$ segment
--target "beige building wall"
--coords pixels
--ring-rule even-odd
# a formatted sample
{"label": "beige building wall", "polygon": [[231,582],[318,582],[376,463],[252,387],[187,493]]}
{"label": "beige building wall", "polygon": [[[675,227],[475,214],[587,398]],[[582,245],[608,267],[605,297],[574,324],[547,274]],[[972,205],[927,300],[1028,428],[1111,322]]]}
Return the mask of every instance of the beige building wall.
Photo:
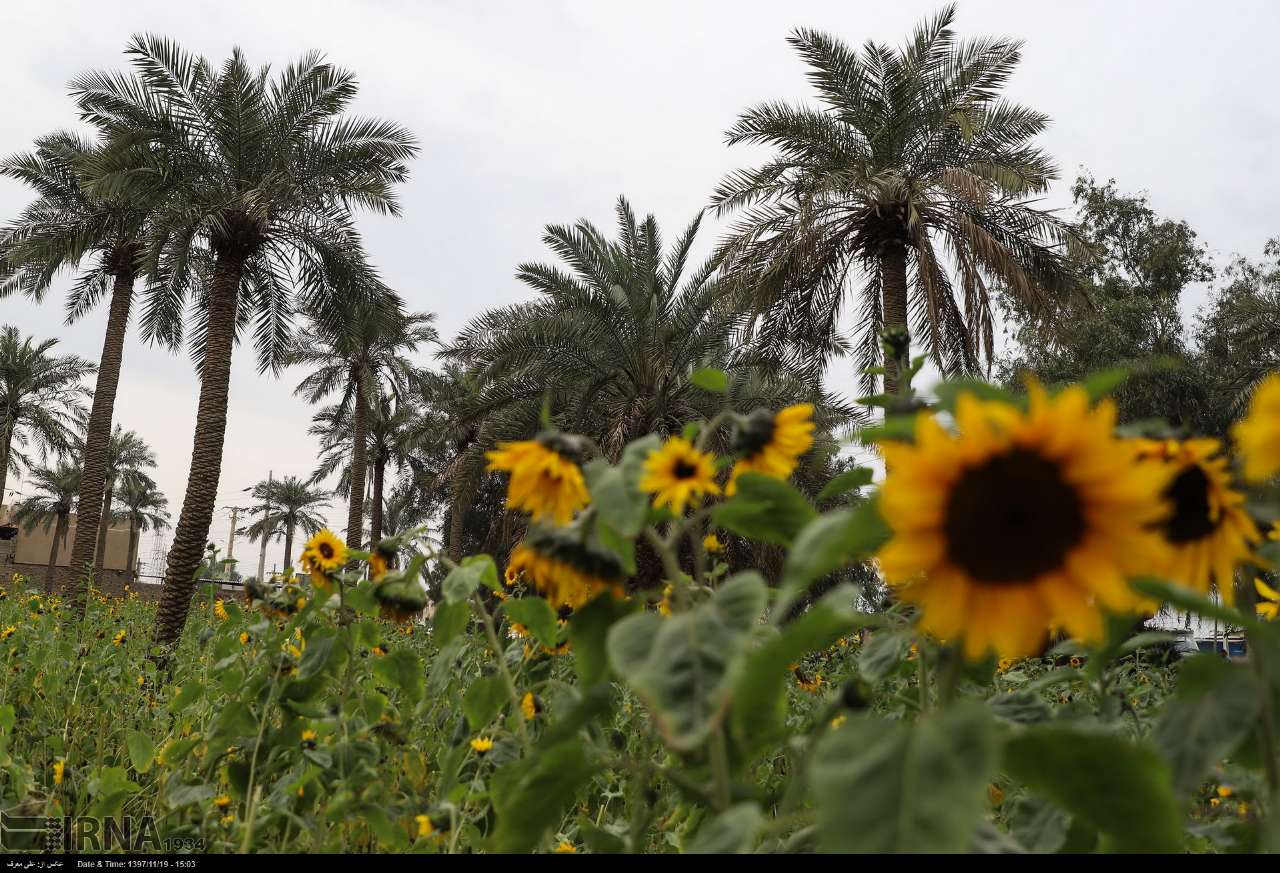
{"label": "beige building wall", "polygon": [[[47,565],[56,524],[52,522],[47,530],[38,525],[29,533],[20,527],[15,539],[14,562],[24,564]],[[104,563],[104,569],[125,570],[128,560],[129,532],[127,524],[115,524],[108,530]],[[66,538],[60,545],[56,561],[57,566],[69,566],[71,547],[74,541],[77,522],[76,514],[72,514]],[[0,510],[0,517],[10,524],[11,507],[3,506]]]}

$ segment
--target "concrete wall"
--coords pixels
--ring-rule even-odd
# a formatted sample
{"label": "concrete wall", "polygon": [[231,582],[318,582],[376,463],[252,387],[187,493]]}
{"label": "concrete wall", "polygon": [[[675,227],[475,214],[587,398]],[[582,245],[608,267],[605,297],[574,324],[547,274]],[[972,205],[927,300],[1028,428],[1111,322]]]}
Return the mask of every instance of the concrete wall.
{"label": "concrete wall", "polygon": [[[29,533],[20,528],[16,538],[11,541],[14,545],[13,562],[43,567],[47,565],[56,525],[51,523],[47,531],[38,525]],[[125,570],[128,562],[129,531],[127,524],[117,524],[108,529],[103,567],[107,570]],[[64,567],[69,566],[71,547],[74,541],[77,523],[76,515],[72,514],[65,540],[60,544],[55,566]],[[7,506],[0,506],[0,519],[9,525],[12,508]]]}

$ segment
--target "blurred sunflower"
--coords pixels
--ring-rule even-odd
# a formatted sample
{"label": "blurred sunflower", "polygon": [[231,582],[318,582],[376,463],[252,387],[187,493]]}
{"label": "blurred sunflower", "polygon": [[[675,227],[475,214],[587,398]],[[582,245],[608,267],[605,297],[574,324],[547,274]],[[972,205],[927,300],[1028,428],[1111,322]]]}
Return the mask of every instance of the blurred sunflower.
{"label": "blurred sunflower", "polygon": [[487,471],[507,471],[511,474],[506,505],[529,513],[535,521],[550,520],[562,525],[567,524],[576,512],[586,506],[590,500],[579,464],[585,452],[585,445],[580,438],[547,431],[533,440],[499,443],[497,450],[485,453],[489,461]]}
{"label": "blurred sunflower", "polygon": [[1215,581],[1224,600],[1230,604],[1234,597],[1234,570],[1237,564],[1250,556],[1251,544],[1260,541],[1261,535],[1246,511],[1244,494],[1233,489],[1227,459],[1221,452],[1221,443],[1215,439],[1192,439],[1188,440],[1138,440],[1139,458],[1164,466],[1169,478],[1162,495],[1170,504],[1168,514],[1158,527],[1169,546],[1167,566],[1160,568],[1164,577],[1207,594]]}
{"label": "blurred sunflower", "polygon": [[1232,426],[1232,435],[1243,460],[1242,472],[1245,479],[1252,482],[1262,482],[1280,472],[1280,374],[1273,373],[1268,376],[1255,388],[1246,417]]}
{"label": "blurred sunflower", "polygon": [[345,564],[347,556],[346,544],[326,528],[320,530],[307,541],[301,556],[301,562],[306,570],[314,576],[326,577],[339,569]]}
{"label": "blurred sunflower", "polygon": [[726,490],[728,497],[736,494],[736,480],[742,473],[753,472],[781,479],[787,479],[797,466],[799,458],[812,447],[815,425],[812,420],[813,404],[803,403],[784,408],[775,415],[766,410],[757,410],[740,420],[733,433],[731,448],[741,456],[733,468]]}
{"label": "blurred sunflower", "polygon": [[613,555],[580,542],[571,534],[560,529],[532,529],[511,554],[508,564],[555,608],[578,609],[605,591],[620,593],[619,583],[623,574],[622,567]]}
{"label": "blurred sunflower", "polygon": [[1260,578],[1256,577],[1254,581],[1255,590],[1258,596],[1258,601],[1256,605],[1256,611],[1258,616],[1268,621],[1275,621],[1280,611],[1280,592],[1273,588]]}
{"label": "blurred sunflower", "polygon": [[1163,517],[1160,495],[1168,474],[1154,465],[1136,463],[1133,446],[1114,438],[1115,410],[1110,401],[1091,408],[1087,394],[1077,385],[1050,398],[1038,384],[1031,384],[1029,410],[962,394],[956,407],[957,434],[948,433],[928,414],[917,418],[914,443],[882,443],[887,472],[879,507],[894,535],[878,555],[883,573],[905,600],[921,605],[921,628],[942,640],[963,639],[966,657],[976,660],[992,649],[1002,658],[1034,655],[1053,626],[1088,640],[1099,639],[1103,627],[1099,607],[1130,612],[1142,605],[1125,577],[1155,570],[1167,560],[1163,540],[1149,528]]}
{"label": "blurred sunflower", "polygon": [[644,462],[644,475],[639,484],[640,489],[654,495],[653,505],[658,508],[668,505],[675,514],[681,515],[690,503],[700,503],[704,496],[720,495],[720,487],[715,481],[715,463],[711,454],[698,450],[692,443],[682,437],[676,436],[668,439],[661,448],[651,451]]}

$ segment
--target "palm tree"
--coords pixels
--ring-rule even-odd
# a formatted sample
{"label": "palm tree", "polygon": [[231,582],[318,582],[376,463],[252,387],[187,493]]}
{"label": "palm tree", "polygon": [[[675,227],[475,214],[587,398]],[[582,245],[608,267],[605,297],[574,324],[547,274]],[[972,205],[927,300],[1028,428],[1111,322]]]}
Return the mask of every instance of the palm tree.
{"label": "palm tree", "polygon": [[[90,557],[91,565],[99,574],[104,567],[107,535],[111,524],[116,518],[113,513],[112,504],[118,488],[130,483],[149,482],[154,485],[145,471],[156,468],[156,459],[153,451],[135,431],[127,431],[117,422],[108,441],[104,467],[104,480],[106,485],[99,519],[97,523],[95,551]],[[86,451],[87,438],[76,445],[77,454],[82,457]],[[83,515],[79,515],[77,526],[90,523]]]}
{"label": "palm tree", "polygon": [[[728,174],[713,194],[718,214],[742,211],[718,252],[745,306],[761,316],[757,335],[773,350],[784,349],[818,369],[848,346],[837,325],[853,275],[863,278],[858,358],[861,368],[879,364],[881,330],[890,329],[905,343],[910,330],[922,335],[943,373],[978,369],[980,356],[991,360],[993,339],[989,284],[1002,282],[1021,298],[1039,307],[1072,286],[1069,256],[1084,256],[1084,248],[1069,225],[1033,204],[1057,174],[1053,163],[1031,140],[1047,126],[1048,116],[999,98],[1020,57],[1020,42],[997,39],[958,41],[950,28],[956,8],[949,6],[919,28],[901,50],[868,41],[860,53],[827,34],[801,28],[788,39],[809,67],[808,77],[819,93],[821,108],[767,102],[745,112],[727,133],[728,144],[772,145],[778,152],[761,166]],[[884,362],[886,391],[897,390],[896,362],[888,355]]]}
{"label": "palm tree", "polygon": [[46,531],[54,525],[54,532],[46,572],[44,587],[46,592],[51,593],[54,589],[54,575],[58,551],[65,542],[69,528],[70,516],[75,510],[81,482],[81,471],[79,466],[64,458],[54,466],[36,466],[30,470],[30,483],[37,492],[22,501],[15,509],[14,521],[22,526],[29,534],[38,524]]}
{"label": "palm tree", "polygon": [[[195,298],[196,321],[191,346],[202,379],[188,482],[168,559],[156,630],[157,643],[173,644],[182,632],[213,513],[221,467],[232,354],[239,329],[253,330],[260,369],[279,370],[294,312],[301,307],[336,331],[346,312],[380,308],[393,298],[368,265],[352,213],[357,207],[398,215],[394,186],[407,178],[406,162],[418,151],[410,133],[392,122],[342,115],[358,91],[354,76],[311,53],[273,78],[269,68],[252,69],[238,48],[219,68],[159,37],[135,36],[128,46],[135,74],[87,73],[72,82],[83,119],[105,131],[113,146],[92,165],[91,193],[129,190],[159,176],[164,180],[162,205],[153,215],[144,262],[148,271],[169,279],[165,336],[179,336],[185,279],[200,262],[193,259],[203,241],[213,260]],[[118,154],[140,151],[145,161],[141,170],[116,159]]]}
{"label": "palm tree", "polygon": [[39,447],[43,456],[52,450],[65,450],[70,444],[74,426],[83,414],[82,401],[88,394],[81,380],[95,371],[92,364],[76,356],[49,354],[59,340],[51,339],[36,343],[32,337],[23,338],[16,327],[6,325],[0,331],[0,502],[2,504],[9,472],[19,473],[30,464],[22,448],[32,443]]}
{"label": "palm tree", "polygon": [[152,479],[143,472],[120,479],[116,486],[116,499],[120,506],[115,518],[128,522],[129,528],[128,563],[126,579],[131,584],[135,581],[140,533],[148,530],[167,528],[170,522],[167,500]]}
{"label": "palm tree", "polygon": [[331,498],[329,492],[313,489],[309,483],[292,476],[287,476],[281,480],[265,480],[258,483],[253,492],[254,499],[263,501],[271,509],[246,530],[252,542],[262,537],[271,538],[281,529],[285,530],[283,567],[292,567],[292,549],[296,529],[300,526],[306,535],[310,536],[325,526],[325,520],[317,511],[329,506]]}
{"label": "palm tree", "polygon": [[[84,466],[79,503],[81,510],[69,565],[86,574],[94,559],[94,533],[100,522],[99,508],[112,489],[106,474],[107,454],[127,326],[133,301],[135,281],[140,274],[149,198],[157,189],[157,181],[141,179],[127,191],[105,196],[91,196],[82,184],[83,165],[101,146],[70,132],[58,132],[35,141],[35,151],[0,160],[0,174],[28,184],[40,195],[6,229],[0,249],[0,261],[10,264],[8,276],[0,276],[0,294],[19,290],[40,301],[57,275],[66,268],[78,272],[67,301],[68,324],[88,313],[110,291],[109,312],[83,450]],[[118,160],[126,163],[137,158],[137,152],[122,148]],[[144,333],[153,313],[144,315]]]}
{"label": "palm tree", "polygon": [[[347,466],[348,519],[347,546],[358,549],[363,545],[363,521],[371,399],[388,395],[394,398],[401,396],[421,379],[419,372],[405,356],[438,339],[431,313],[405,314],[385,310],[353,311],[350,317],[334,329],[317,323],[314,337],[296,345],[288,358],[290,365],[310,368],[312,372],[297,385],[295,393],[314,404],[335,394],[339,396],[334,418],[350,417],[350,462]],[[379,493],[373,500],[379,505],[381,497]]]}

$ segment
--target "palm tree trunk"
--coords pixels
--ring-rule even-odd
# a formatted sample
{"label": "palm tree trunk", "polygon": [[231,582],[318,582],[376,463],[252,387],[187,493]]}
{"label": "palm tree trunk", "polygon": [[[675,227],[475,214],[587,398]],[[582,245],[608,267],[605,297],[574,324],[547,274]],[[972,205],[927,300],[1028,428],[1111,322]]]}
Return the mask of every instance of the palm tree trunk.
{"label": "palm tree trunk", "polygon": [[[885,247],[881,255],[883,325],[885,329],[898,328],[904,333],[908,332],[907,309],[907,252],[905,246],[895,245]],[[886,373],[884,382],[886,394],[895,394],[898,389],[898,362],[889,355],[885,355],[884,366]]]}
{"label": "palm tree trunk", "polygon": [[14,432],[14,426],[12,418],[7,415],[0,437],[0,505],[5,505],[6,499],[7,477],[11,453],[11,448]]}
{"label": "palm tree trunk", "polygon": [[111,522],[111,512],[113,501],[114,482],[108,480],[104,486],[103,504],[101,518],[98,527],[94,564],[95,570],[99,576],[104,567],[107,538]]}
{"label": "palm tree trunk", "polygon": [[292,565],[292,548],[295,531],[295,524],[291,522],[287,525],[284,549],[284,560],[282,570],[287,571]]}
{"label": "palm tree trunk", "polygon": [[56,560],[60,545],[65,538],[69,519],[69,515],[59,515],[57,517],[44,583],[45,593],[53,593],[55,584]]}
{"label": "palm tree trunk", "polygon": [[376,546],[382,539],[383,517],[383,496],[386,461],[380,454],[374,461],[372,496],[372,503],[370,515],[370,547]]}
{"label": "palm tree trunk", "polygon": [[129,530],[128,562],[125,576],[127,584],[132,585],[136,580],[137,552],[139,537],[139,532],[137,526],[131,520]]}
{"label": "palm tree trunk", "polygon": [[201,563],[215,506],[224,443],[238,292],[244,264],[244,254],[219,253],[211,285],[208,303],[208,323],[192,455],[185,497],[167,561],[166,573],[158,609],[155,642],[163,646],[171,646],[181,637],[195,585],[194,574]]}
{"label": "palm tree trunk", "polygon": [[353,415],[353,451],[351,466],[349,506],[346,544],[349,549],[360,549],[363,542],[363,509],[367,456],[367,417],[365,388],[363,374],[355,373],[356,387]]}
{"label": "palm tree trunk", "polygon": [[462,561],[462,540],[465,529],[465,519],[469,502],[460,489],[455,492],[450,511],[450,528],[447,549],[448,557],[456,563]]}
{"label": "palm tree trunk", "polygon": [[68,599],[82,616],[86,603],[87,582],[95,557],[95,541],[100,519],[98,514],[104,498],[108,448],[125,338],[133,292],[134,276],[131,270],[118,272],[115,277],[103,348],[98,370],[95,390],[86,430],[82,476],[77,503],[78,517],[76,532],[64,587]]}

